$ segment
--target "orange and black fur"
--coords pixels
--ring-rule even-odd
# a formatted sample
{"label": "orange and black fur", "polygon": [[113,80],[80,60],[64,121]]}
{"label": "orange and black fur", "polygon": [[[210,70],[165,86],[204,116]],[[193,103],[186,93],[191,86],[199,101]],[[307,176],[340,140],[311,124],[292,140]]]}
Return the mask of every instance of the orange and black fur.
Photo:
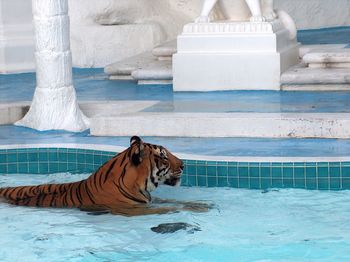
{"label": "orange and black fur", "polygon": [[0,188],[0,197],[9,203],[22,206],[51,207],[76,207],[88,211],[108,211],[116,214],[133,215],[163,213],[176,210],[172,207],[145,208],[151,201],[151,197],[150,192],[160,184],[165,184],[174,186],[179,184],[183,169],[183,162],[161,146],[144,143],[139,137],[133,136],[130,141],[130,147],[111,159],[99,168],[96,172],[86,179],[78,182],[59,184],[48,184],[33,186],[24,186]]}

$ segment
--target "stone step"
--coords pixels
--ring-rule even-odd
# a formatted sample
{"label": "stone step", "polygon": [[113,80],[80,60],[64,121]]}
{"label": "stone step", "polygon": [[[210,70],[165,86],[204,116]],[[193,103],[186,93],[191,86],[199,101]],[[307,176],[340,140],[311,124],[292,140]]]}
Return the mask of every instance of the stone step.
{"label": "stone step", "polygon": [[153,56],[152,52],[148,51],[143,53],[114,63],[109,65],[104,68],[104,72],[110,76],[110,79],[133,79],[131,75],[134,70],[136,70],[141,67],[150,63],[157,61],[157,57]]}
{"label": "stone step", "polygon": [[97,117],[91,119],[91,124],[90,131],[92,135],[101,136],[130,136],[136,134],[143,136],[190,137],[250,137],[273,138],[346,138],[350,138],[350,113],[233,113],[153,113],[137,112],[139,113],[123,114],[112,117]]}
{"label": "stone step", "polygon": [[350,90],[350,70],[345,68],[316,68],[308,67],[304,64],[299,64],[299,65],[290,69],[281,75],[281,82],[282,90],[289,90],[312,91],[331,91]]}
{"label": "stone step", "polygon": [[171,40],[155,47],[152,51],[152,54],[158,58],[160,60],[170,60],[172,59],[172,55],[177,52],[177,41],[175,40]]}
{"label": "stone step", "polygon": [[146,64],[144,64],[137,69],[133,71],[131,75],[133,79],[137,80],[139,85],[140,84],[167,84],[172,83],[172,77],[173,79],[172,70],[172,61],[170,60],[157,60]]}
{"label": "stone step", "polygon": [[306,54],[303,58],[303,62],[309,66],[309,67],[318,68],[349,68],[350,66],[350,50],[349,48],[346,48],[337,50],[321,51],[312,51]]}
{"label": "stone step", "polygon": [[300,58],[303,58],[307,53],[314,52],[326,52],[336,50],[344,49],[347,45],[345,44],[319,44],[317,45],[301,45],[299,49],[299,54]]}

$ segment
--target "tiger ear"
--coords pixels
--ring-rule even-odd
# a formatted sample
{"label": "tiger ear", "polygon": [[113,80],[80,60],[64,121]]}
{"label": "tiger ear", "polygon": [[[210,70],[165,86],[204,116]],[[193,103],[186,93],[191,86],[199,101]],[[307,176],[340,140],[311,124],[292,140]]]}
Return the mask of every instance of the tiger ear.
{"label": "tiger ear", "polygon": [[135,143],[141,143],[142,142],[141,138],[137,136],[133,136],[132,138],[131,136],[130,142],[130,146],[131,146]]}
{"label": "tiger ear", "polygon": [[144,146],[143,142],[139,137],[135,136],[133,136],[130,140],[130,145],[135,147],[135,148],[131,156],[131,160],[134,165],[137,166],[142,162],[144,155]]}

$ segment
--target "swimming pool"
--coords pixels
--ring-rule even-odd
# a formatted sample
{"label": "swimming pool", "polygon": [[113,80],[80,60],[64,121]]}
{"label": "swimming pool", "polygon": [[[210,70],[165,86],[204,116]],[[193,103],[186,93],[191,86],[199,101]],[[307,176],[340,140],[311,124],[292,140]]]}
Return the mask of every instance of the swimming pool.
{"label": "swimming pool", "polygon": [[[0,231],[3,235],[0,239],[0,256],[2,261],[182,261],[349,261],[350,239],[350,217],[349,191],[315,191],[296,189],[251,190],[227,188],[182,187],[176,188],[164,186],[153,192],[155,196],[180,200],[205,200],[214,203],[215,207],[207,213],[198,213],[184,212],[162,215],[152,215],[136,217],[126,217],[110,215],[93,216],[75,209],[46,209],[19,207],[0,203]],[[0,186],[76,181],[85,178],[88,174],[78,174],[60,173],[53,175],[0,175]],[[170,234],[157,234],[149,229],[161,223],[183,222],[200,227],[201,231],[189,232],[183,230]]]}

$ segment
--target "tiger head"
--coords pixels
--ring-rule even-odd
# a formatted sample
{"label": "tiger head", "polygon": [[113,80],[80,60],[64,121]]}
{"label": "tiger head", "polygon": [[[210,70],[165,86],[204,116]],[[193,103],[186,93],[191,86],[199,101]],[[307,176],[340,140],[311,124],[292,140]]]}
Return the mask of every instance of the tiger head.
{"label": "tiger head", "polygon": [[180,184],[181,180],[181,176],[184,168],[183,162],[171,153],[165,148],[161,146],[145,143],[144,143],[139,137],[135,136],[130,139],[130,146],[132,151],[131,158],[131,163],[139,169],[144,169],[144,172],[139,172],[147,175],[148,176],[143,178],[146,182],[145,189],[149,192],[153,190],[159,186],[157,185],[163,184],[172,186],[176,186]]}

